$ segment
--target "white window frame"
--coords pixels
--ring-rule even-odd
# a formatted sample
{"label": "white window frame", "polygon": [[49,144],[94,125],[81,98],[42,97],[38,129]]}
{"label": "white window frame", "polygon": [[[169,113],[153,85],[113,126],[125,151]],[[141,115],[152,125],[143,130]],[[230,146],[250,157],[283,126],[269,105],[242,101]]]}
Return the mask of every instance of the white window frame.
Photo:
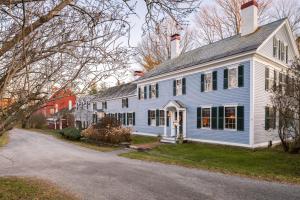
{"label": "white window frame", "polygon": [[[224,130],[229,131],[237,131],[237,106],[235,105],[227,105],[225,106],[224,107],[224,116],[223,114],[224,118],[224,123],[223,121],[224,125]],[[226,108],[235,108],[235,129],[226,128]]]}
{"label": "white window frame", "polygon": [[[212,111],[211,107],[202,107],[201,110],[201,128],[204,129],[211,130],[212,124],[212,119],[211,121],[212,116],[212,112],[211,111]],[[209,109],[210,110],[210,117],[209,115],[210,124],[209,122],[210,127],[204,127],[203,124],[203,110],[205,109]]]}
{"label": "white window frame", "polygon": [[[276,58],[278,57],[278,52],[279,44],[278,46],[279,42],[278,44],[278,39],[275,37],[273,37],[273,57]],[[276,44],[275,46],[275,42],[276,40]]]}
{"label": "white window frame", "polygon": [[[150,110],[150,117],[149,115],[150,119],[150,126],[156,126],[156,110]],[[151,113],[154,113],[154,118],[151,117]],[[152,120],[154,120],[154,123],[152,123]]]}
{"label": "white window frame", "polygon": [[[159,126],[162,126],[160,127],[165,126],[166,120],[165,115],[165,111],[163,110],[159,110]],[[163,118],[161,115],[161,111],[163,114]],[[162,121],[160,120],[163,120],[163,123],[161,123]]]}
{"label": "white window frame", "polygon": [[[182,81],[183,83],[182,79],[183,80],[181,77],[180,79],[176,79],[176,96],[182,96],[183,95],[182,92]],[[178,84],[179,82],[180,80],[180,84]]]}
{"label": "white window frame", "polygon": [[151,95],[151,99],[154,98],[156,98],[157,91],[156,90],[156,82],[155,84],[151,84],[151,92],[150,90]]}
{"label": "white window frame", "polygon": [[[133,126],[133,113],[127,113],[127,120],[128,122],[127,121],[128,126]],[[130,115],[131,115],[131,116],[130,117]],[[130,120],[131,120],[131,121],[130,122]]]}
{"label": "white window frame", "polygon": [[[204,74],[204,92],[209,92],[213,90],[213,76],[212,72],[208,72]],[[208,87],[208,83],[206,82],[207,80],[207,76],[210,75],[210,87]]]}
{"label": "white window frame", "polygon": [[[228,89],[233,89],[238,88],[238,66],[235,66],[233,67],[226,68],[228,69]],[[230,70],[234,70],[233,69],[237,72],[235,72],[236,80],[236,85],[234,86],[230,86]]]}
{"label": "white window frame", "polygon": [[281,51],[280,60],[283,62],[285,62],[285,55],[286,47],[285,49],[286,45],[283,41],[281,47]]}
{"label": "white window frame", "polygon": [[140,86],[140,100],[144,100],[145,99],[144,92],[144,86]]}

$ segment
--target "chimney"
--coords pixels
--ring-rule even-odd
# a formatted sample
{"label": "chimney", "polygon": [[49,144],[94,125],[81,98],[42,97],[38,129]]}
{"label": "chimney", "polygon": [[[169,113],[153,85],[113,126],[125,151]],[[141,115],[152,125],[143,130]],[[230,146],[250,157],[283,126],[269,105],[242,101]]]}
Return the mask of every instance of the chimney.
{"label": "chimney", "polygon": [[171,59],[175,58],[176,57],[180,54],[180,34],[177,33],[171,36]]}
{"label": "chimney", "polygon": [[144,72],[139,70],[135,70],[137,71],[134,71],[134,77],[143,77],[144,76]]}
{"label": "chimney", "polygon": [[258,2],[257,4],[256,0],[251,0],[241,6],[241,35],[244,36],[252,33],[256,31],[258,27]]}

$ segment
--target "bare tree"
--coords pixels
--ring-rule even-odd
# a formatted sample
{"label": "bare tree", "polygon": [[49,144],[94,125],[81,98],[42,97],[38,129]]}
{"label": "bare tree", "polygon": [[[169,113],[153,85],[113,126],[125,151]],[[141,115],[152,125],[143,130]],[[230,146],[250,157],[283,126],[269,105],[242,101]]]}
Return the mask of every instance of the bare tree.
{"label": "bare tree", "polygon": [[295,33],[299,33],[300,31],[300,2],[297,0],[288,0],[290,1],[282,0],[273,0],[272,8],[270,9],[269,14],[271,20],[281,19],[284,18],[288,18],[293,32]]}
{"label": "bare tree", "polygon": [[[279,79],[281,79],[279,84],[277,88],[275,83],[272,90],[272,94],[271,101],[275,111],[279,114],[278,134],[282,144],[284,151],[294,153],[298,153],[300,150],[300,59],[297,59],[292,65],[286,72],[283,71],[280,75]],[[273,115],[276,116],[276,114]]]}
{"label": "bare tree", "polygon": [[[40,106],[46,102],[49,95],[49,90],[54,84],[60,90],[66,87],[74,87],[78,90],[85,90],[92,83],[103,80],[119,71],[124,71],[128,66],[128,62],[131,52],[123,38],[129,40],[131,26],[128,19],[130,15],[135,15],[135,1],[115,0],[104,1],[94,0],[9,0],[0,2],[0,98],[7,97],[12,99],[13,104],[0,111],[0,130],[4,130],[15,123],[20,116],[26,119]],[[166,16],[181,20],[190,12],[199,0],[187,1],[177,1],[167,0],[151,1],[145,0],[144,4],[147,8],[145,27],[151,27]]]}
{"label": "bare tree", "polygon": [[154,68],[161,63],[166,60],[170,59],[171,55],[171,36],[176,33],[181,33],[181,54],[191,49],[193,44],[192,41],[192,32],[186,25],[184,28],[179,26],[176,22],[170,19],[167,19],[157,26],[155,32],[148,32],[141,41],[136,49],[137,53],[136,61],[148,71]]}
{"label": "bare tree", "polygon": [[[240,10],[243,3],[247,2],[247,0],[214,0],[214,5],[204,5],[200,10],[195,17],[195,29],[196,37],[194,38],[196,42],[200,45],[211,43],[221,39],[223,39],[240,33],[241,25],[241,17]],[[272,0],[258,0],[259,10],[259,18],[260,22],[266,21],[266,11]]]}

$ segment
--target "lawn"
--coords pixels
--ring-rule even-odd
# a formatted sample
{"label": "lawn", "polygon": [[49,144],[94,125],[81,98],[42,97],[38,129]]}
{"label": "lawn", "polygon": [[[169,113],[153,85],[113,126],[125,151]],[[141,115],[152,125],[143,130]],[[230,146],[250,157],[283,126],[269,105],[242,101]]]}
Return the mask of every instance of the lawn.
{"label": "lawn", "polygon": [[59,189],[55,186],[54,185],[44,181],[40,180],[26,178],[6,177],[0,177],[0,199],[3,200],[31,200],[36,199],[36,200],[40,199],[47,200],[70,200],[77,199],[76,197],[66,192],[64,192]]}
{"label": "lawn", "polygon": [[76,145],[80,145],[79,146],[91,149],[98,151],[105,152],[109,152],[120,149],[119,147],[111,146],[100,146],[95,144],[89,143],[82,141],[76,141],[68,140],[61,136],[57,130],[45,129],[28,129],[36,132],[45,134],[50,135],[51,135],[57,138]]}
{"label": "lawn", "polygon": [[1,136],[0,137],[0,147],[2,147],[8,143],[9,139],[8,132],[6,132]]}
{"label": "lawn", "polygon": [[131,140],[132,138],[132,142],[131,143],[135,145],[138,144],[145,144],[154,143],[159,141],[158,137],[145,136],[139,135],[132,135]]}
{"label": "lawn", "polygon": [[230,174],[234,174],[249,177],[267,180],[292,183],[300,184],[300,155],[293,155],[282,152],[282,150],[278,148],[272,149],[264,149],[254,150],[234,147],[196,143],[187,143],[189,144],[165,145],[161,145],[148,152],[132,152],[119,155],[121,156],[136,159],[159,162],[195,168],[204,169]]}

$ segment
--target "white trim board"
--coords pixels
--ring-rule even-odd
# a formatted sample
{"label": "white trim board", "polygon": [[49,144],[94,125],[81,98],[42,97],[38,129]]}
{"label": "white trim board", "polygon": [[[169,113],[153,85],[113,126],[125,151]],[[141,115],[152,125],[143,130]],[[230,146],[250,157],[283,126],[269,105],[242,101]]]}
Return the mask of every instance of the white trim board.
{"label": "white trim board", "polygon": [[191,141],[206,143],[213,144],[225,145],[234,146],[243,147],[250,148],[252,147],[248,144],[237,143],[225,142],[220,141],[206,140],[200,139],[186,138],[186,140]]}
{"label": "white trim board", "polygon": [[157,136],[159,135],[150,133],[136,132],[132,132],[133,135],[141,135],[146,136],[159,137]]}
{"label": "white trim board", "polygon": [[227,57],[225,58],[214,61],[209,62],[179,70],[175,70],[175,71],[152,77],[149,78],[144,80],[138,80],[134,82],[138,84],[138,86],[143,85],[151,84],[155,82],[172,79],[176,79],[182,77],[205,71],[217,69],[221,67],[228,67],[231,65],[239,65],[243,62],[246,62],[250,60],[256,51],[254,50],[249,52],[236,55]]}

